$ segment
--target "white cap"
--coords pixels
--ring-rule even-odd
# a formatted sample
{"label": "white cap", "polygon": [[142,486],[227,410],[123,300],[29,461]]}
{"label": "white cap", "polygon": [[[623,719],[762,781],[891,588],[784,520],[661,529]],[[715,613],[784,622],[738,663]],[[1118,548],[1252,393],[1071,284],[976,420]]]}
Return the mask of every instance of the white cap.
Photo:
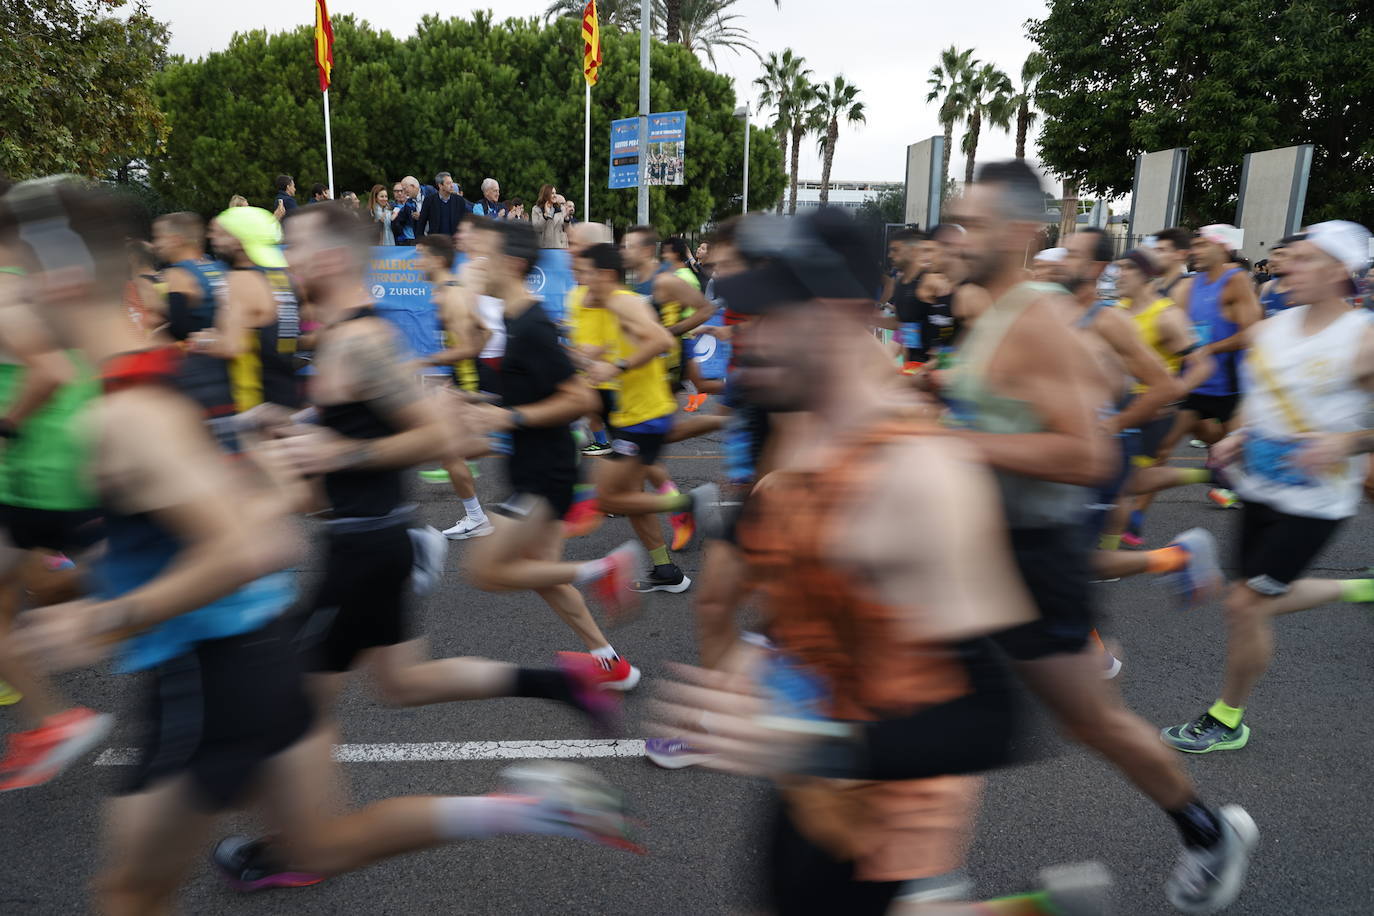
{"label": "white cap", "polygon": [[1032,261],[1051,264],[1063,262],[1068,253],[1067,249],[1063,247],[1057,247],[1053,248],[1047,249],[1038,252],[1034,257]]}
{"label": "white cap", "polygon": [[1212,224],[1198,230],[1198,235],[1205,240],[1220,245],[1229,251],[1239,251],[1243,246],[1244,231],[1230,224]]}
{"label": "white cap", "polygon": [[1309,226],[1305,239],[1344,265],[1348,272],[1353,275],[1360,273],[1369,263],[1369,253],[1371,245],[1371,232],[1361,225],[1350,221],[1337,220],[1324,222]]}

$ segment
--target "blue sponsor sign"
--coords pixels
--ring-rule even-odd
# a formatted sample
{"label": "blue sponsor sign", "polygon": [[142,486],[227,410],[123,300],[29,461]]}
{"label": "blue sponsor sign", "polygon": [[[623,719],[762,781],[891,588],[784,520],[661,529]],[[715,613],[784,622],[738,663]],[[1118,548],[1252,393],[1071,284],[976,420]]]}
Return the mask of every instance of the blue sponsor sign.
{"label": "blue sponsor sign", "polygon": [[[685,142],[687,111],[676,111],[650,114],[648,118],[648,158],[647,163],[648,185],[682,185],[684,180]],[[637,187],[640,156],[638,137],[638,118],[612,120],[610,131],[610,162],[608,188],[615,189]]]}
{"label": "blue sponsor sign", "polygon": [[614,189],[637,187],[639,155],[638,142],[638,118],[612,120],[610,129],[609,188]]}

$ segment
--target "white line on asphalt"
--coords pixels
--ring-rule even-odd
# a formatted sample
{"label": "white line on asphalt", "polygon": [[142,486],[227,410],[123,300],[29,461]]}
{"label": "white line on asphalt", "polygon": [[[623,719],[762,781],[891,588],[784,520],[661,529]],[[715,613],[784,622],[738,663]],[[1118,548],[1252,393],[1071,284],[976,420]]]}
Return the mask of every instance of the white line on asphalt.
{"label": "white line on asphalt", "polygon": [[[569,739],[537,741],[491,741],[379,744],[347,744],[335,746],[333,755],[337,761],[348,763],[415,762],[482,760],[596,758],[615,757],[639,757],[644,755],[644,741],[640,739]],[[98,766],[115,766],[132,765],[138,761],[137,750],[133,748],[109,748],[99,755],[93,763]]]}

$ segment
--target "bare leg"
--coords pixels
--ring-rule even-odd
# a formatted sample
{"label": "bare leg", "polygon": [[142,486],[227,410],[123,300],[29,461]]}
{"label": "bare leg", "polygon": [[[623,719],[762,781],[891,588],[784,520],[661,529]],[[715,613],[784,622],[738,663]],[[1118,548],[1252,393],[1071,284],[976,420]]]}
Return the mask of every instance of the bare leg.
{"label": "bare leg", "polygon": [[475,482],[465,459],[461,458],[451,458],[442,465],[444,469],[448,473],[451,485],[456,495],[461,499],[470,499],[476,495]]}
{"label": "bare leg", "polygon": [[715,668],[721,663],[737,640],[738,636],[734,616],[744,592],[745,580],[745,564],[739,552],[732,544],[717,540],[708,540],[704,549],[704,560],[698,580],[701,584],[694,606],[697,622],[699,659],[702,667]]}
{"label": "bare leg", "polygon": [[1094,750],[1109,761],[1166,812],[1176,810],[1195,799],[1194,785],[1175,754],[1159,739],[1157,730],[1126,707],[1117,692],[1101,676],[1101,658],[1096,646],[1090,645],[1084,652],[1016,663],[1017,672],[1054,714],[1068,737]]}
{"label": "bare leg", "polygon": [[[495,530],[493,534],[472,545],[467,555],[466,571],[471,582],[483,591],[508,591],[545,588],[570,584],[576,580],[581,564],[561,561],[561,521],[551,520],[551,511],[546,501],[541,499],[529,518],[517,520],[498,515],[492,519]],[[557,535],[557,552],[551,551],[549,546],[552,533]]]}
{"label": "bare leg", "polygon": [[1340,580],[1318,579],[1303,579],[1293,582],[1287,594],[1276,597],[1263,597],[1243,583],[1234,583],[1226,596],[1225,612],[1228,634],[1226,668],[1221,697],[1226,704],[1239,708],[1245,706],[1249,695],[1272,661],[1274,642],[1270,618],[1340,601]]}
{"label": "bare leg", "polygon": [[[660,494],[643,492],[648,469],[636,459],[627,457],[602,462],[595,471],[595,484],[599,506],[606,512],[618,515],[631,516],[650,515],[667,511],[664,505],[665,497]],[[652,548],[646,542],[646,548]]]}
{"label": "bare leg", "polygon": [[373,676],[381,699],[390,706],[409,707],[448,702],[485,699],[510,696],[514,692],[517,668],[514,664],[473,657],[430,659],[427,640],[418,639],[368,651],[363,662]]}
{"label": "bare leg", "polygon": [[665,435],[665,443],[673,443],[718,431],[723,428],[728,420],[728,416],[719,414],[704,414],[675,420],[672,429]]}
{"label": "bare leg", "polygon": [[96,909],[107,916],[156,916],[173,913],[176,893],[201,854],[215,816],[198,811],[192,802],[189,780],[181,776],[137,795],[116,798],[107,805],[104,831],[105,865],[95,880]]}
{"label": "bare leg", "polygon": [[1149,557],[1145,552],[1113,551],[1098,550],[1092,553],[1092,562],[1095,576],[1100,579],[1124,578],[1142,574],[1148,571]]}

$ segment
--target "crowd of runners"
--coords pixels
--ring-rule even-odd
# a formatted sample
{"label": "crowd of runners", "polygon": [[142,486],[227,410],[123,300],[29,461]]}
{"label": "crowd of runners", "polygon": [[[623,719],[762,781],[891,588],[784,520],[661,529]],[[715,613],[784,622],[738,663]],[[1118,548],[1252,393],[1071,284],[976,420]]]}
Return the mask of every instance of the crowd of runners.
{"label": "crowd of runners", "polygon": [[[371,233],[336,203],[276,217],[253,207],[158,217],[149,240],[137,240],[127,202],[69,177],[22,182],[0,196],[0,703],[14,707],[0,791],[39,787],[104,743],[113,717],[66,701],[55,675],[103,662],[144,676],[137,760],[108,809],[94,907],[108,914],[166,913],[201,855],[238,891],[309,885],[388,857],[451,842],[514,834],[557,835],[639,851],[619,792],[590,769],[552,761],[511,766],[489,796],[395,797],[360,808],[337,796],[335,705],[349,677],[363,676],[389,706],[518,697],[560,704],[598,736],[625,734],[620,695],[642,684],[631,645],[612,646],[605,629],[634,615],[648,592],[692,593],[699,656],[656,687],[644,753],[665,770],[706,765],[775,782],[764,910],[781,913],[1096,914],[1106,911],[1108,877],[1095,867],[1049,869],[1039,891],[978,902],[964,870],[984,780],[1015,760],[1024,686],[1072,739],[1106,758],[1177,826],[1182,851],[1164,894],[1181,913],[1216,913],[1238,898],[1259,830],[1244,809],[1205,798],[1178,756],[1246,747],[1248,696],[1273,659],[1272,617],[1337,602],[1374,602],[1374,580],[1303,577],[1366,492],[1374,326],[1352,301],[1371,235],[1353,222],[1321,222],[1275,246],[1263,289],[1238,265],[1234,227],[1171,228],[1118,258],[1103,233],[1083,230],[1026,264],[1041,229],[1041,183],[1023,162],[987,164],[938,226],[893,237],[887,284],[864,234],[836,209],[790,220],[759,214],[722,223],[701,250],[635,226],[615,246],[606,227],[578,223],[568,235],[577,284],[555,322],[525,284],[540,248],[527,224],[466,218],[457,234],[419,241],[444,349],[417,357],[375,311],[366,279]],[[1195,607],[1220,598],[1229,637],[1215,702],[1161,731],[1128,709],[1112,681],[1123,668],[1094,627],[1092,582],[1156,575],[1161,599]],[[545,668],[479,658],[434,658],[416,626],[416,598],[457,584],[444,565],[450,543],[461,543],[461,577],[481,591],[533,592],[573,633]],[[1146,524],[1153,494],[1184,485],[1239,516],[1241,534],[1229,584],[1208,527],[1159,533]],[[662,461],[673,443],[721,430],[726,444],[722,479],[682,493]],[[423,482],[452,487],[462,515],[444,532],[420,524],[410,493]],[[600,558],[565,560],[565,542],[606,525],[627,526],[628,542]],[[252,803],[271,829],[262,837],[217,835],[220,815]],[[733,348],[725,379],[704,379],[694,352],[705,334]],[[509,497],[483,507],[473,479],[500,467]],[[313,550],[322,555],[319,581],[300,595],[295,570]],[[1203,469],[1168,463],[1185,441],[1208,451]],[[704,546],[695,582],[673,560],[695,539]],[[760,632],[740,631],[743,609],[755,609]]]}

